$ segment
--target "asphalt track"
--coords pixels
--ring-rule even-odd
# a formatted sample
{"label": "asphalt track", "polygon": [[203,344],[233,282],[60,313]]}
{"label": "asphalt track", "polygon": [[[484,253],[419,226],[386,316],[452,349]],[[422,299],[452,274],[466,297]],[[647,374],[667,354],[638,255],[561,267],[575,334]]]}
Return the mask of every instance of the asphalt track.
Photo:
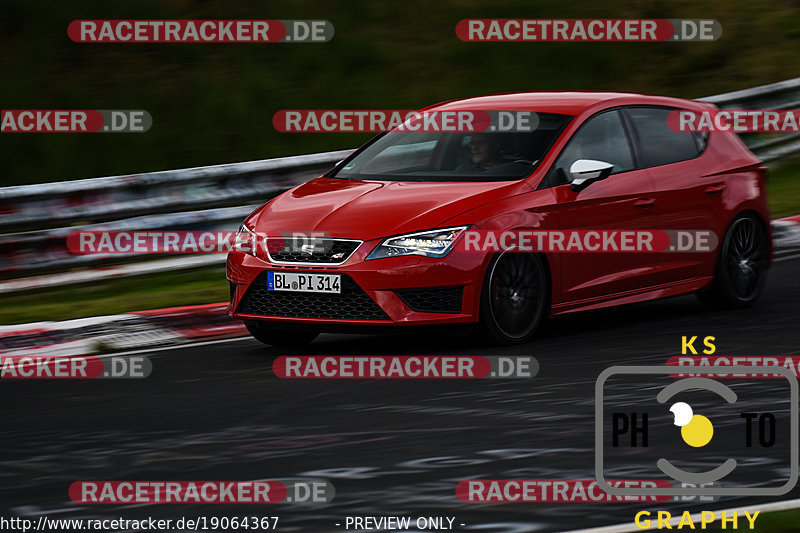
{"label": "asphalt track", "polygon": [[[389,337],[323,335],[305,350],[279,351],[246,339],[151,352],[153,374],[145,380],[49,381],[5,381],[0,384],[0,515],[5,516],[103,517],[280,516],[279,531],[317,532],[342,531],[346,515],[455,516],[456,531],[518,532],[555,531],[626,522],[640,509],[692,510],[740,506],[777,498],[727,498],[713,504],[569,503],[474,504],[457,501],[454,489],[459,480],[473,478],[594,478],[594,383],[601,370],[616,364],[660,365],[680,351],[681,335],[715,336],[718,355],[800,355],[800,258],[774,264],[765,293],[755,309],[711,312],[690,296],[585,313],[549,321],[536,341],[518,348],[478,348],[470,338],[428,333]],[[70,502],[66,489],[74,480],[101,479],[176,480],[245,480],[320,476],[335,484],[337,495],[332,504],[220,505],[82,505]],[[271,373],[272,356],[292,353],[350,355],[534,355],[542,366],[537,378],[516,380],[280,380]],[[760,393],[766,403],[784,401],[767,383]],[[763,468],[782,470],[767,456]],[[798,488],[779,499],[800,498]]]}

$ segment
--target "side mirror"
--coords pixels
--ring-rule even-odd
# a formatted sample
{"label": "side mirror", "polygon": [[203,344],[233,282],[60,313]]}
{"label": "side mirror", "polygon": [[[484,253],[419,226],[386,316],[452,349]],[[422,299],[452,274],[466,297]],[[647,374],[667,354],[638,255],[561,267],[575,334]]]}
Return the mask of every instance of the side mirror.
{"label": "side mirror", "polygon": [[604,161],[585,159],[579,159],[570,166],[570,174],[572,178],[570,189],[577,192],[584,189],[594,182],[607,178],[610,174],[614,165]]}

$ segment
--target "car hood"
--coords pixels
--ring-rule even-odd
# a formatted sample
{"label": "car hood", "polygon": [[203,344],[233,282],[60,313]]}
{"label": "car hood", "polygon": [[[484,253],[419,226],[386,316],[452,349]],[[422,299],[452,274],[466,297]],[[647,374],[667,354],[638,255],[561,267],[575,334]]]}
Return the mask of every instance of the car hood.
{"label": "car hood", "polygon": [[523,186],[522,182],[427,182],[371,181],[317,178],[280,195],[249,216],[246,223],[258,232],[325,232],[334,237],[368,240],[408,232],[434,228],[452,217],[483,204],[512,195]]}

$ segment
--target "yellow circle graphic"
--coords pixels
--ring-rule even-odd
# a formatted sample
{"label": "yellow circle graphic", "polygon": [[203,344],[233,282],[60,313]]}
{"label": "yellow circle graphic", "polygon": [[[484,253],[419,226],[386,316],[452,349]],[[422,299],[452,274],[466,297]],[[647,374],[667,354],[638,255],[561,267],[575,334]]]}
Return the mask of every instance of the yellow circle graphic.
{"label": "yellow circle graphic", "polygon": [[713,436],[714,429],[710,420],[706,417],[702,415],[694,415],[689,423],[681,428],[681,434],[684,441],[689,445],[693,447],[702,447],[709,443]]}

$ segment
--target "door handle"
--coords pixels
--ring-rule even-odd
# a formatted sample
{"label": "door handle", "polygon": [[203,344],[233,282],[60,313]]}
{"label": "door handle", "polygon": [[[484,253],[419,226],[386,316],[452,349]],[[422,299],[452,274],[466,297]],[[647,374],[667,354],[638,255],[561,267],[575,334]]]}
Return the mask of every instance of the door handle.
{"label": "door handle", "polygon": [[705,188],[704,191],[705,192],[710,194],[717,193],[724,191],[726,187],[726,183],[717,183],[719,184],[710,185]]}
{"label": "door handle", "polygon": [[656,201],[654,198],[640,198],[635,201],[634,204],[637,207],[646,208],[651,207],[655,205]]}

